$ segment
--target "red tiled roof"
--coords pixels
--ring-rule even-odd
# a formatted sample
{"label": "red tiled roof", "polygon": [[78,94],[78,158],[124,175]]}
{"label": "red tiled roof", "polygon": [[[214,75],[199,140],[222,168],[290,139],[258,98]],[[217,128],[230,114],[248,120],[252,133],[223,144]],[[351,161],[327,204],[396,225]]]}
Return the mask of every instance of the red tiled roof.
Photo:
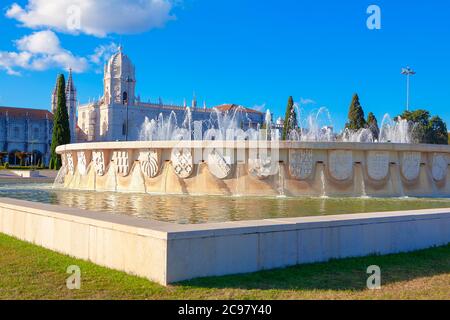
{"label": "red tiled roof", "polygon": [[228,111],[239,107],[243,109],[243,111],[247,112],[248,113],[252,113],[263,114],[262,112],[252,109],[244,107],[239,105],[233,104],[224,104],[219,106],[213,107],[215,108],[219,110],[219,111],[226,112]]}
{"label": "red tiled roof", "polygon": [[30,119],[41,120],[46,119],[46,117],[50,120],[54,119],[53,118],[53,114],[47,110],[37,109],[24,108],[4,107],[0,106],[0,116],[4,116],[7,112],[9,117],[16,118],[24,117],[28,116]]}

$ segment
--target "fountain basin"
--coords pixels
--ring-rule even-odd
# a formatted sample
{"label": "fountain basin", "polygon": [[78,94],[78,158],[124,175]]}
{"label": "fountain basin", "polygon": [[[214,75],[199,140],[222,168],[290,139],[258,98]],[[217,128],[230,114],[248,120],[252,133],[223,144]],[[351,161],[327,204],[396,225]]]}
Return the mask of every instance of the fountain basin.
{"label": "fountain basin", "polygon": [[269,196],[361,196],[394,197],[404,196],[425,197],[450,196],[450,178],[447,172],[450,161],[450,145],[436,145],[381,143],[256,141],[135,141],[131,142],[102,142],[65,145],[57,148],[57,152],[62,155],[63,166],[56,181],[68,189],[166,194]]}
{"label": "fountain basin", "polygon": [[[180,224],[108,213],[85,211],[80,208],[82,201],[76,192],[66,192],[75,195],[77,205],[72,208],[10,199],[0,199],[0,232],[31,242],[49,249],[150,279],[164,285],[194,278],[252,272],[341,258],[412,251],[447,244],[450,240],[450,209],[430,209],[307,217],[273,217],[269,219]],[[62,155],[63,165],[55,182],[66,189],[173,194],[279,196],[450,196],[450,178],[447,173],[450,157],[450,146],[429,145],[258,141],[186,141],[154,141],[150,142],[108,142],[66,145],[58,148],[57,152]],[[194,211],[184,202],[179,210],[182,216]],[[208,207],[210,211],[216,210],[217,205]],[[159,212],[165,207],[157,204]],[[255,206],[262,207],[260,200]]]}
{"label": "fountain basin", "polygon": [[[334,216],[273,219],[254,221],[212,223],[199,225],[182,225],[64,207],[12,199],[0,199],[0,232],[70,256],[90,261],[97,264],[147,278],[164,285],[193,278],[253,272],[302,264],[319,262],[350,257],[406,252],[444,245],[450,243],[450,209],[442,209],[360,214]],[[365,269],[360,273],[365,276]]]}

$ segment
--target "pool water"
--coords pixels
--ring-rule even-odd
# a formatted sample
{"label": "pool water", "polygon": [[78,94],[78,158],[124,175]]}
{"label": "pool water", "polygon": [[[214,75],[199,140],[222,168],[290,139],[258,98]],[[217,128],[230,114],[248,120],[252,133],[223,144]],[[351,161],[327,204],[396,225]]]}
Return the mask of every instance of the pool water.
{"label": "pool water", "polygon": [[80,191],[53,189],[52,184],[14,183],[0,182],[0,197],[5,197],[31,201],[65,206],[87,210],[105,212],[135,216],[148,219],[185,224],[195,224],[211,222],[237,221],[289,217],[316,216],[372,212],[440,208],[450,208],[450,199],[424,198],[302,198],[246,197],[191,196],[157,195],[104,192]]}

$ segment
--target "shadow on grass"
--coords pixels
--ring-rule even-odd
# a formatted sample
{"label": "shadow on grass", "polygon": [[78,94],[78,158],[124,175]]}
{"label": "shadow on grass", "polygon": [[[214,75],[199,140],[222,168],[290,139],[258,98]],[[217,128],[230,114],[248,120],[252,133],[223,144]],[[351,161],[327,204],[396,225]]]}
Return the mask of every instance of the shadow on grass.
{"label": "shadow on grass", "polygon": [[424,277],[429,277],[446,273],[450,273],[450,245],[446,246],[408,253],[383,256],[373,256],[340,260],[334,260],[324,263],[302,265],[281,269],[239,275],[203,278],[178,283],[175,285],[194,288],[234,289],[263,290],[344,290],[358,291],[365,290],[368,276],[367,268],[372,265],[378,265],[381,269],[381,275],[382,285],[387,285],[392,283],[411,280]]}

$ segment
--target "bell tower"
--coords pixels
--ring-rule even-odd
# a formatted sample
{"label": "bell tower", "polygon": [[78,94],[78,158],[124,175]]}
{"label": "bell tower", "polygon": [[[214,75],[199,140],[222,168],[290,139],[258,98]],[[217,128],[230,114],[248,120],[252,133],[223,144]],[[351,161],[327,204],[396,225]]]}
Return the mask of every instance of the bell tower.
{"label": "bell tower", "polygon": [[122,105],[127,106],[135,104],[135,88],[136,84],[135,75],[135,68],[130,59],[122,51],[122,47],[119,47],[119,52],[114,55],[109,61],[105,67],[104,84],[104,89],[105,103],[108,105]]}

